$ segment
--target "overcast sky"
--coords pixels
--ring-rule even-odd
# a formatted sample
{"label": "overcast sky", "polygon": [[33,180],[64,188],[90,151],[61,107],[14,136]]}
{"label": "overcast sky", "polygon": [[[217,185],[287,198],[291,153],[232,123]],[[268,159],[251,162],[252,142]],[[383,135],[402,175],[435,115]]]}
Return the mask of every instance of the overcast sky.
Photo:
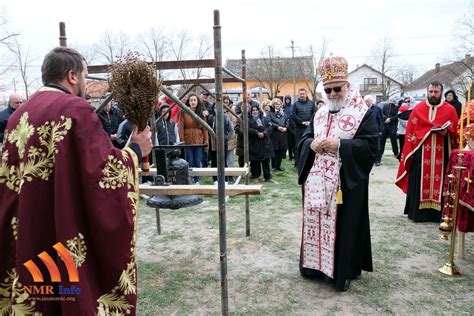
{"label": "overcast sky", "polygon": [[282,56],[291,56],[291,39],[296,44],[296,55],[305,53],[310,44],[318,50],[324,37],[328,40],[328,52],[348,57],[350,70],[367,61],[378,39],[391,37],[400,62],[412,64],[419,69],[419,74],[433,67],[436,62],[448,63],[453,44],[453,34],[460,20],[472,6],[472,0],[399,0],[393,1],[373,0],[345,1],[287,0],[257,1],[253,0],[227,1],[222,0],[128,1],[116,1],[84,0],[73,2],[54,0],[45,1],[1,0],[0,7],[8,21],[8,30],[21,33],[20,42],[30,47],[37,69],[48,50],[58,45],[59,21],[65,21],[68,43],[91,44],[97,41],[105,30],[125,32],[133,36],[152,27],[164,27],[166,32],[187,30],[193,35],[208,34],[212,40],[213,10],[220,9],[222,32],[223,58],[240,58],[241,50],[245,48],[247,58],[261,57],[261,50],[270,45]]}

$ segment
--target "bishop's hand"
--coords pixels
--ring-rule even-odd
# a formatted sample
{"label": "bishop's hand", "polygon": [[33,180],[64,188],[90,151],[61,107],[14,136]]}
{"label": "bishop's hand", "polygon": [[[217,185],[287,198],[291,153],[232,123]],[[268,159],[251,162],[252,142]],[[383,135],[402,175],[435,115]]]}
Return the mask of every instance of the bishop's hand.
{"label": "bishop's hand", "polygon": [[320,138],[317,138],[313,140],[310,146],[311,149],[315,152],[319,154],[321,154],[323,152],[322,141]]}
{"label": "bishop's hand", "polygon": [[339,139],[337,138],[333,138],[327,137],[329,138],[325,138],[321,141],[321,145],[324,151],[336,153],[338,151],[339,143]]}

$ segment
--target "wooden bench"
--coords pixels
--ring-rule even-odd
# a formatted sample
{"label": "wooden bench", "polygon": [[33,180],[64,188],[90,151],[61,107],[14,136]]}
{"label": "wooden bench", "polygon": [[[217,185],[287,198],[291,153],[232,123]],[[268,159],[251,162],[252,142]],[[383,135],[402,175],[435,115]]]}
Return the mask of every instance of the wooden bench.
{"label": "wooden bench", "polygon": [[[148,184],[139,184],[139,190],[140,194],[153,195],[218,195],[218,185],[180,185],[158,186],[152,186]],[[256,195],[261,193],[262,185],[251,185],[240,184],[236,185],[226,185],[225,190],[225,195],[231,196],[242,195]]]}
{"label": "wooden bench", "polygon": [[[139,184],[139,193],[152,196],[155,195],[218,195],[218,185],[180,185],[158,186],[154,186],[147,184]],[[262,185],[256,185],[234,184],[234,185],[225,185],[225,195],[229,196],[246,195],[257,195],[261,193]],[[161,235],[160,209],[159,208],[155,208],[157,223],[157,233]],[[249,224],[247,221],[247,231],[249,231]],[[216,168],[208,168],[212,170]]]}
{"label": "wooden bench", "polygon": [[[189,176],[217,176],[217,168],[190,168],[189,171]],[[235,177],[242,176],[246,176],[249,172],[249,168],[237,168],[239,167],[233,168],[225,168],[225,176],[237,176]],[[147,176],[156,175],[157,173],[157,169],[155,168],[150,168],[150,171],[146,172],[140,171],[140,176]]]}

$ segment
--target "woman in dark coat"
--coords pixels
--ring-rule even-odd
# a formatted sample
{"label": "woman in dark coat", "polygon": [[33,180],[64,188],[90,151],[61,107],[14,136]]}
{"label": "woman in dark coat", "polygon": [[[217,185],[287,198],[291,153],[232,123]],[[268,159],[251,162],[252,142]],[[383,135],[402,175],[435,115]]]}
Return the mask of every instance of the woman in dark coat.
{"label": "woman in dark coat", "polygon": [[454,91],[455,90],[448,90],[444,95],[447,102],[451,104],[456,110],[458,117],[459,118],[460,118],[462,109],[462,105],[460,101],[459,102],[458,97]]}
{"label": "woman in dark coat", "polygon": [[282,101],[278,98],[274,98],[271,105],[272,109],[268,116],[270,121],[270,125],[273,127],[271,138],[273,149],[274,156],[272,158],[272,171],[284,171],[281,167],[282,160],[285,156],[287,149],[288,149],[287,140],[288,118],[284,112],[282,108]]}
{"label": "woman in dark coat", "polygon": [[249,117],[249,156],[251,171],[251,178],[255,179],[260,177],[262,167],[265,181],[270,181],[272,177],[270,169],[270,159],[273,155],[273,149],[270,137],[272,131],[272,127],[267,119],[263,117],[263,115],[257,105],[252,105]]}

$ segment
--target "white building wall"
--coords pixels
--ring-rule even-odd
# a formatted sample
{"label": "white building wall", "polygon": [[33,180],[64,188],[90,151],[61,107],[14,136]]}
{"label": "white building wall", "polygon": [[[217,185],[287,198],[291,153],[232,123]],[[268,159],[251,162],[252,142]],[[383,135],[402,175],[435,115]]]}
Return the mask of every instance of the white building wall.
{"label": "white building wall", "polygon": [[[377,84],[380,85],[382,84],[382,76],[378,73],[367,67],[362,67],[349,74],[349,82],[354,85],[356,86],[356,88],[360,90],[360,85],[364,85],[364,79],[367,78],[377,78]],[[399,84],[393,83],[397,86],[391,90],[393,91],[397,91],[396,95],[400,95],[400,90],[401,88]],[[377,96],[382,97],[382,93],[380,92],[372,92],[369,94],[372,94],[377,100]],[[361,93],[364,94],[368,94],[366,93]]]}

